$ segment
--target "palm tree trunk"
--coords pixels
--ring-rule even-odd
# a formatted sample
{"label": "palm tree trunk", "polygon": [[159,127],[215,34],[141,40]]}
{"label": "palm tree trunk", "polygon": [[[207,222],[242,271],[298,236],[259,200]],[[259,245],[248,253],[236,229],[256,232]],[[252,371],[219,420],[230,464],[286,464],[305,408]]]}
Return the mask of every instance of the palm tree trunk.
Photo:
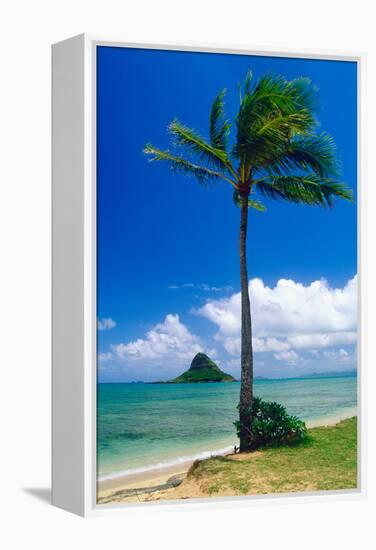
{"label": "palm tree trunk", "polygon": [[239,435],[240,439],[240,451],[250,450],[251,446],[251,434],[250,430],[251,414],[251,408],[253,396],[253,360],[252,337],[252,329],[250,303],[247,268],[246,245],[248,220],[248,195],[243,195],[241,199],[240,246],[240,268],[241,290],[241,381],[239,411],[240,431]]}

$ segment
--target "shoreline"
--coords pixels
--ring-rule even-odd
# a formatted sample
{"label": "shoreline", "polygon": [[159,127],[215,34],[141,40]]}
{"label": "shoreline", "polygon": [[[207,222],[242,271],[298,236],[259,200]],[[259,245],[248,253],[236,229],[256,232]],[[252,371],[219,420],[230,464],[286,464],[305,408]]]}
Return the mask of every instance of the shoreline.
{"label": "shoreline", "polygon": [[[184,461],[173,464],[162,465],[128,474],[122,474],[97,481],[97,499],[99,503],[103,499],[108,500],[117,493],[125,492],[133,490],[138,490],[141,492],[155,488],[156,491],[166,489],[170,479],[177,476],[184,479],[190,467],[197,458],[193,456]],[[307,429],[328,426],[332,426],[342,421],[357,415],[357,406],[335,416],[328,416],[306,421]],[[233,453],[233,444],[231,449],[208,452],[206,458],[213,456],[225,456]],[[136,493],[135,498],[129,497],[126,501],[139,500]]]}
{"label": "shoreline", "polygon": [[[97,485],[98,489],[101,493],[117,490],[133,489],[141,486],[146,487],[150,487],[152,482],[156,485],[164,483],[172,476],[186,474],[192,464],[197,460],[203,460],[218,456],[225,456],[233,453],[235,443],[224,450],[213,450],[189,457],[185,460],[174,463],[161,464],[160,466],[145,468],[145,470],[120,475],[106,478],[98,481]],[[197,457],[202,456],[202,458]]]}

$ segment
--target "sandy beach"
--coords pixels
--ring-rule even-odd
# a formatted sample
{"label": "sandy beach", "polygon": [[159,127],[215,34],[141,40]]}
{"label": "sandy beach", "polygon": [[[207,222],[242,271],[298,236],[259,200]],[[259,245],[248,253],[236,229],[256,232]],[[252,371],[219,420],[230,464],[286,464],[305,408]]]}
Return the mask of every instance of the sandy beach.
{"label": "sandy beach", "polygon": [[[158,468],[152,470],[130,474],[100,481],[97,486],[98,496],[98,503],[117,502],[133,502],[155,500],[161,497],[161,494],[175,489],[186,479],[186,475],[195,460],[188,460],[188,461],[174,465]],[[231,452],[217,453],[213,453],[212,457],[219,456],[225,456],[234,455]]]}

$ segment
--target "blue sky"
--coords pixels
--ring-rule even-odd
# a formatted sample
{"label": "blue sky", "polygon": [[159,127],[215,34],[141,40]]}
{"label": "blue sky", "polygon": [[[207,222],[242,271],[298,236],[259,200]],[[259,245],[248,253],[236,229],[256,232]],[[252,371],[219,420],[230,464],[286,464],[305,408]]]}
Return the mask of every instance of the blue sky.
{"label": "blue sky", "polygon": [[[357,100],[356,63],[347,62],[99,47],[97,76],[98,206],[98,344],[100,381],[121,381],[167,379],[187,368],[195,352],[202,349],[213,356],[224,369],[238,376],[238,303],[239,279],[238,240],[239,212],[233,204],[231,189],[222,182],[204,189],[192,178],[174,174],[162,163],[149,163],[141,151],[147,141],[161,148],[170,147],[167,125],[174,117],[206,136],[211,103],[220,90],[227,87],[226,112],[232,120],[239,106],[238,86],[250,68],[256,78],[266,73],[281,74],[288,79],[307,75],[318,89],[320,129],[334,136],[343,168],[343,180],[356,191],[356,106]],[[269,202],[266,213],[251,212],[249,235],[249,272],[254,300],[256,373],[265,376],[292,376],[320,370],[343,370],[355,367],[356,323],[356,204],[338,203],[333,210]],[[265,313],[273,304],[279,308],[279,325]],[[277,284],[286,279],[290,284]]]}

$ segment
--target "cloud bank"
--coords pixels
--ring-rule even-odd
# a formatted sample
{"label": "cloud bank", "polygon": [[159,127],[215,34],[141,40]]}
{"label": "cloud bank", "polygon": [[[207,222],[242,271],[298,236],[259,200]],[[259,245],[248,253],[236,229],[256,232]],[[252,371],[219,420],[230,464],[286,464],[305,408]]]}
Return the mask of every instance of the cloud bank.
{"label": "cloud bank", "polygon": [[179,315],[168,314],[162,323],[158,323],[147,333],[145,338],[132,341],[126,344],[122,343],[112,346],[112,350],[115,357],[121,360],[127,359],[139,359],[145,361],[160,361],[162,358],[168,361],[185,360],[190,361],[194,355],[203,349],[199,337],[191,333],[187,327],[180,320]]}
{"label": "cloud bank", "polygon": [[[252,306],[253,328],[253,344],[256,373],[268,376],[284,376],[306,372],[343,369],[356,366],[357,318],[357,280],[356,275],[341,288],[332,288],[323,278],[306,285],[287,279],[280,279],[274,287],[269,287],[260,279],[254,279],[249,282]],[[125,376],[129,379],[146,380],[167,379],[187,368],[196,353],[204,351],[226,370],[235,376],[239,376],[240,336],[240,313],[241,297],[239,292],[218,299],[208,298],[202,307],[191,312],[208,321],[206,329],[200,320],[195,330],[183,323],[179,315],[170,313],[141,337],[133,340],[128,339],[111,345],[98,355],[101,371],[116,373],[117,378]],[[117,324],[110,318],[98,321],[98,330],[108,330]]]}
{"label": "cloud bank", "polygon": [[[261,279],[254,279],[249,282],[252,306],[254,352],[282,352],[288,350],[326,348],[333,346],[355,344],[357,336],[357,277],[355,276],[341,289],[330,288],[326,280],[322,279],[305,286],[292,280],[280,279],[274,288],[266,286]],[[240,316],[241,296],[239,292],[228,297],[217,300],[208,300],[205,305],[196,311],[197,314],[213,322],[218,329],[215,339],[222,342],[225,349],[230,355],[238,355],[240,351]]]}

